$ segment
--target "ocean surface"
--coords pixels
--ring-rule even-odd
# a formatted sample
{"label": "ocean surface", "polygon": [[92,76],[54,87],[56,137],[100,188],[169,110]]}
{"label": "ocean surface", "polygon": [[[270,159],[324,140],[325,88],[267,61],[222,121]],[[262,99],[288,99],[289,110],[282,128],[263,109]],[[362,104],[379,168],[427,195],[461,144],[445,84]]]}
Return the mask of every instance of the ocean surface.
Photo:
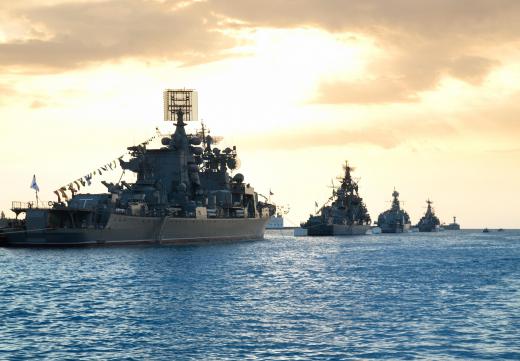
{"label": "ocean surface", "polygon": [[12,360],[25,359],[67,360],[89,359],[118,360],[313,360],[383,359],[394,360],[520,360],[520,232],[447,231],[431,234],[378,235],[353,237],[294,238],[289,231],[268,231],[265,241],[196,246],[156,246],[70,249],[0,249],[0,359]]}

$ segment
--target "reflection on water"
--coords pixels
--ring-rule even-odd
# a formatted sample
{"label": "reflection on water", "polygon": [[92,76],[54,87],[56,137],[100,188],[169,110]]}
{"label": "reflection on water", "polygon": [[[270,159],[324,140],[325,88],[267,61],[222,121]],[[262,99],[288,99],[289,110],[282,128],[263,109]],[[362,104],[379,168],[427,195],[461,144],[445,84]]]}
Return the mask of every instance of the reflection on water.
{"label": "reflection on water", "polygon": [[0,285],[0,358],[34,358],[61,359],[93,358],[108,359],[367,359],[520,359],[520,232],[485,234],[477,232],[444,232],[432,234],[379,235],[355,237],[294,238],[287,232],[273,231],[267,233],[266,241],[199,246],[138,247],[69,249],[0,249],[0,267],[2,274]]}

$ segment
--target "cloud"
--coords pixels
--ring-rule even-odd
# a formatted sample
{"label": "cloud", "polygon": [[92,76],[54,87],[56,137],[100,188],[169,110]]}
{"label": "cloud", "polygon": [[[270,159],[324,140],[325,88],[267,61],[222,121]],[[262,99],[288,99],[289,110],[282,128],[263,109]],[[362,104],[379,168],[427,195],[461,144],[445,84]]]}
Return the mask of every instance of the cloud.
{"label": "cloud", "polygon": [[167,60],[181,62],[207,62],[223,56],[222,51],[235,45],[233,40],[216,31],[217,19],[208,12],[205,4],[196,2],[180,7],[178,2],[168,1],[162,2],[138,0],[111,0],[102,2],[63,3],[50,6],[32,7],[14,10],[18,17],[37,27],[43,35],[39,37],[26,39],[21,38],[0,44],[0,66],[21,66],[63,70],[86,65],[93,62],[104,62],[130,57]]}
{"label": "cloud", "polygon": [[462,56],[452,61],[448,69],[449,73],[458,78],[474,85],[479,85],[483,81],[486,74],[493,68],[499,65],[499,61],[489,59],[477,56]]}
{"label": "cloud", "polygon": [[384,59],[372,62],[368,67],[366,77],[349,81],[325,81],[319,84],[317,95],[310,103],[333,104],[374,104],[415,102],[420,101],[420,92],[435,88],[443,76],[451,76],[476,86],[480,85],[491,70],[499,65],[499,61],[479,56],[459,56],[453,59],[439,57],[435,51],[427,51],[418,48],[417,52],[411,52],[403,56],[397,56],[392,59]]}
{"label": "cloud", "polygon": [[515,0],[461,0],[457,1],[447,0],[352,0],[348,1],[340,0],[290,0],[286,1],[266,0],[259,3],[255,0],[211,0],[212,10],[257,26],[284,27],[315,26],[335,32],[348,31],[373,34],[380,38],[387,38],[400,33],[408,33],[418,37],[435,40],[447,36],[454,35],[474,37],[476,41],[492,41],[498,38],[503,40],[505,36],[516,39],[520,29],[519,16],[520,4]]}
{"label": "cloud", "polygon": [[392,79],[378,78],[380,79],[346,82],[323,82],[320,86],[318,96],[311,102],[323,104],[344,104],[348,103],[357,104],[375,104],[401,102],[411,102],[419,100],[417,96],[410,92],[409,88],[406,83],[398,79]]}
{"label": "cloud", "polygon": [[360,119],[352,118],[350,122],[322,122],[319,128],[310,128],[296,127],[290,131],[277,130],[269,133],[241,136],[240,148],[255,149],[295,150],[309,148],[332,147],[354,145],[364,145],[386,149],[391,149],[406,145],[418,151],[425,147],[441,147],[445,146],[449,149],[457,149],[457,152],[467,152],[504,150],[502,153],[517,157],[518,141],[520,134],[520,91],[497,101],[496,97],[486,100],[478,98],[469,101],[469,107],[459,111],[447,109],[417,109],[416,104],[399,106],[401,110],[397,112],[385,107],[383,113],[365,111]]}
{"label": "cloud", "polygon": [[[35,5],[34,1],[21,0],[22,4],[6,9],[12,20],[16,19],[28,28],[27,34],[0,43],[0,67],[10,67],[61,71],[97,63],[117,61],[126,58],[173,61],[189,65],[209,62],[231,56],[230,50],[242,43],[225,30],[237,31],[268,27],[285,29],[290,28],[315,27],[334,33],[361,35],[372,40],[381,51],[367,62],[365,74],[361,74],[355,79],[329,80],[319,85],[315,102],[324,103],[370,104],[418,101],[421,92],[434,89],[443,77],[454,77],[476,86],[482,83],[488,74],[502,62],[507,55],[496,49],[520,41],[520,2],[513,0],[348,0],[267,0],[259,2],[255,0],[218,0],[196,1],[166,0],[111,0],[88,2],[56,2],[52,0],[49,5]],[[234,51],[233,56],[242,55]]]}
{"label": "cloud", "polygon": [[8,85],[3,83],[0,83],[0,106],[7,104],[6,100],[17,95],[18,93],[15,89]]}
{"label": "cloud", "polygon": [[416,141],[422,139],[436,139],[449,137],[458,135],[456,129],[445,122],[439,121],[423,121],[419,122],[409,121],[377,121],[361,128],[346,128],[338,124],[331,128],[309,129],[296,129],[287,134],[279,132],[267,134],[258,134],[253,137],[244,137],[244,141],[240,146],[244,148],[257,149],[263,147],[274,149],[293,150],[306,148],[329,147],[353,145],[364,145],[375,146],[387,149],[394,148],[410,140]]}
{"label": "cloud", "polygon": [[30,108],[33,109],[37,109],[47,107],[47,104],[39,100],[35,100],[30,104]]}
{"label": "cloud", "polygon": [[506,44],[512,44],[520,40],[520,2],[513,0],[463,0],[459,1],[443,0],[351,0],[347,1],[337,0],[322,1],[318,0],[283,1],[267,0],[260,3],[250,0],[238,1],[216,0],[212,2],[215,11],[246,22],[250,26],[281,27],[318,27],[334,32],[362,34],[373,39],[376,46],[383,50],[380,56],[369,61],[366,76],[359,79],[332,82],[328,81],[320,85],[317,98],[312,102],[329,103],[372,103],[407,102],[420,99],[420,92],[435,88],[443,77],[450,76],[478,86],[500,62],[498,58],[502,55],[497,49]]}

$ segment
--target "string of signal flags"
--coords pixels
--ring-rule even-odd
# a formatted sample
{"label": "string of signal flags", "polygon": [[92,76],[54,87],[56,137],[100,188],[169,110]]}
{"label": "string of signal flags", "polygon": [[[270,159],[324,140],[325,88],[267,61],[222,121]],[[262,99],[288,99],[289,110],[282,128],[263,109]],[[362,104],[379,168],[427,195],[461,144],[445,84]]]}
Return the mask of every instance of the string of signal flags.
{"label": "string of signal flags", "polygon": [[[117,158],[101,166],[89,173],[84,176],[77,179],[68,184],[61,187],[54,191],[54,193],[58,198],[58,202],[62,202],[62,199],[69,200],[69,196],[66,192],[70,192],[72,196],[82,188],[80,187],[87,187],[91,185],[93,178],[103,174],[103,172],[106,172],[117,169],[118,165],[124,156],[132,152],[129,151]],[[161,135],[158,128],[156,128],[156,134],[149,138],[145,141],[138,145],[144,146],[148,145],[152,141]]]}

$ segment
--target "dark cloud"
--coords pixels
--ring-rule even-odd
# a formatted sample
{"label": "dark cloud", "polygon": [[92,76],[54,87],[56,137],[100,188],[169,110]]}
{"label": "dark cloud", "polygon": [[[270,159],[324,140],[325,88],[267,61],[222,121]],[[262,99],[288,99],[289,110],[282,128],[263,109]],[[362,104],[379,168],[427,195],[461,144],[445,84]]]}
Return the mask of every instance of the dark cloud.
{"label": "dark cloud", "polygon": [[234,42],[229,38],[216,31],[217,20],[207,9],[204,3],[194,3],[188,6],[178,7],[179,1],[162,2],[139,0],[110,0],[102,2],[65,3],[51,6],[21,9],[16,10],[17,16],[26,18],[29,22],[50,35],[44,38],[14,41],[0,44],[0,66],[21,66],[63,69],[73,68],[94,62],[109,61],[127,57],[139,57],[193,63],[210,61],[223,56],[222,51],[232,46]]}
{"label": "dark cloud", "polygon": [[453,60],[449,66],[448,72],[456,77],[469,83],[477,85],[481,83],[486,75],[491,69],[500,64],[501,62],[477,56],[462,56]]}

